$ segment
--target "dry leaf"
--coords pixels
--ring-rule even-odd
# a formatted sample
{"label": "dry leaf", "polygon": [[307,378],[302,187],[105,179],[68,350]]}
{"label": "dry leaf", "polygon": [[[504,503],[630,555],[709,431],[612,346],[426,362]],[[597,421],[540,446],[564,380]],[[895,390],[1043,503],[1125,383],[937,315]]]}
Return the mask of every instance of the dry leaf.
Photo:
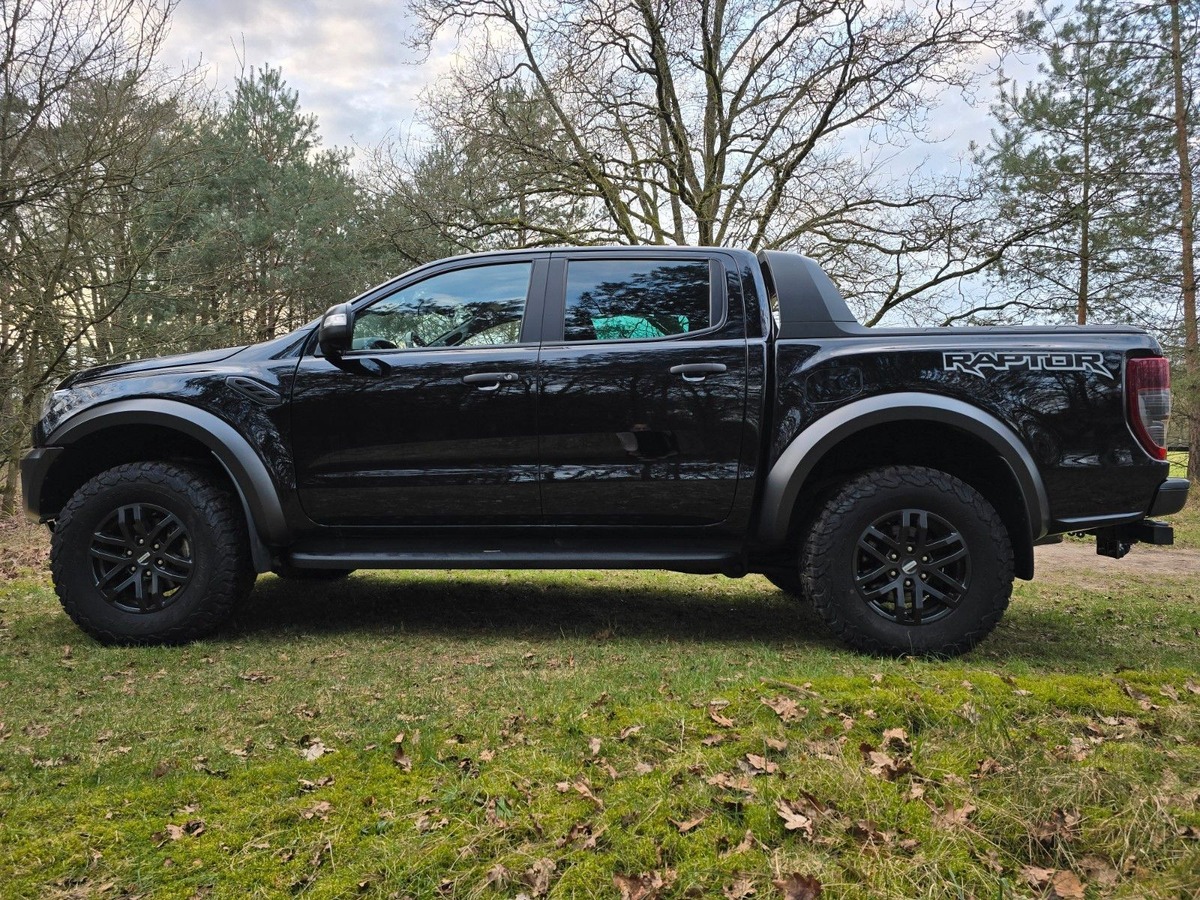
{"label": "dry leaf", "polygon": [[304,759],[309,761],[313,761],[332,751],[325,747],[322,741],[318,739],[312,739],[305,736],[300,740],[301,754]]}
{"label": "dry leaf", "polygon": [[1077,875],[1069,870],[1059,870],[1051,879],[1052,897],[1061,900],[1085,900],[1085,890]]}
{"label": "dry leaf", "polygon": [[775,739],[769,737],[765,739],[765,743],[769,749],[781,752],[786,751],[789,745],[788,741]]}
{"label": "dry leaf", "polygon": [[777,814],[784,820],[785,829],[789,831],[798,831],[811,841],[814,833],[813,820],[806,813],[809,809],[801,803],[781,798],[776,805]]}
{"label": "dry leaf", "polygon": [[493,868],[489,870],[485,878],[485,886],[501,889],[507,885],[511,877],[510,871],[501,863],[497,863]]}
{"label": "dry leaf", "polygon": [[620,892],[621,900],[659,900],[665,891],[669,889],[675,879],[675,872],[671,870],[666,870],[661,873],[654,871],[631,876],[617,874],[613,878],[613,884]]}
{"label": "dry leaf", "polygon": [[592,737],[589,741],[589,747],[592,757],[596,756],[599,754],[601,747],[601,739],[598,737]]}
{"label": "dry leaf", "polygon": [[771,709],[785,722],[798,721],[808,714],[808,710],[799,706],[795,700],[782,696],[777,696],[770,699],[763,697],[759,700]]}
{"label": "dry leaf", "polygon": [[711,720],[719,726],[725,728],[731,728],[734,724],[733,720],[721,714],[715,706],[710,705],[708,709],[708,714]]}
{"label": "dry leaf", "polygon": [[400,732],[394,737],[392,742],[393,748],[393,763],[406,772],[411,772],[413,763],[411,759],[404,750],[403,746],[405,739],[405,732]]}
{"label": "dry leaf", "polygon": [[696,828],[708,818],[710,814],[707,812],[703,812],[693,818],[681,822],[671,819],[671,823],[676,826],[680,834],[685,834]]}
{"label": "dry leaf", "polygon": [[727,736],[722,734],[715,734],[704,738],[700,741],[702,745],[708,747],[714,746],[723,742],[727,739]]}
{"label": "dry leaf", "polygon": [[735,847],[721,854],[723,858],[736,854],[751,851],[755,846],[764,847],[754,836],[752,831],[748,829],[745,833],[741,842]]}
{"label": "dry leaf", "polygon": [[635,765],[634,770],[636,774],[643,775],[648,774],[654,771],[653,766],[644,762],[640,762]]}
{"label": "dry leaf", "polygon": [[805,876],[796,872],[779,879],[774,880],[773,884],[782,894],[784,900],[816,900],[822,892],[821,882],[815,876]]}
{"label": "dry leaf", "polygon": [[631,725],[621,730],[618,736],[618,739],[623,741],[643,730],[643,725]]}
{"label": "dry leaf", "polygon": [[707,784],[729,790],[734,790],[743,792],[749,794],[755,793],[755,788],[752,786],[750,778],[746,775],[736,776],[726,773],[719,773],[707,779]]}
{"label": "dry leaf", "polygon": [[865,742],[860,745],[860,751],[871,774],[889,781],[894,781],[902,775],[911,773],[913,769],[909,761],[896,759],[885,753],[877,750]]}
{"label": "dry leaf", "polygon": [[1068,842],[1076,839],[1079,835],[1080,814],[1076,812],[1065,811],[1060,808],[1055,808],[1049,820],[1038,823],[1032,831],[1032,836],[1041,843],[1051,846],[1057,842]]}
{"label": "dry leaf", "polygon": [[300,814],[303,819],[310,820],[314,818],[318,818],[323,821],[327,821],[329,814],[332,809],[332,804],[327,801],[319,801],[312,806],[302,810]]}
{"label": "dry leaf", "polygon": [[1042,889],[1048,886],[1056,871],[1051,868],[1046,868],[1029,865],[1021,867],[1020,875],[1030,887],[1036,890]]}
{"label": "dry leaf", "polygon": [[1078,860],[1077,865],[1089,882],[1099,887],[1104,888],[1115,886],[1119,879],[1118,873],[1114,867],[1104,859],[1096,855],[1087,855]]}
{"label": "dry leaf", "polygon": [[903,754],[907,754],[911,752],[911,744],[907,733],[905,729],[901,727],[887,729],[883,732],[882,739],[882,745],[896,753]]}
{"label": "dry leaf", "polygon": [[960,808],[955,808],[951,802],[947,801],[946,805],[941,810],[933,808],[933,823],[935,827],[949,828],[966,826],[970,816],[977,811],[977,807],[970,803],[966,803]]}
{"label": "dry leaf", "polygon": [[762,756],[755,754],[746,754],[743,760],[739,760],[739,765],[749,774],[753,776],[765,774],[775,774],[778,770],[778,765]]}
{"label": "dry leaf", "polygon": [[745,875],[739,875],[732,884],[725,886],[722,890],[723,896],[729,900],[743,900],[750,897],[755,896],[757,892],[750,877]]}
{"label": "dry leaf", "polygon": [[554,873],[556,868],[555,860],[544,857],[535,862],[524,874],[523,881],[532,893],[532,897],[537,898],[545,896],[549,890],[551,877]]}

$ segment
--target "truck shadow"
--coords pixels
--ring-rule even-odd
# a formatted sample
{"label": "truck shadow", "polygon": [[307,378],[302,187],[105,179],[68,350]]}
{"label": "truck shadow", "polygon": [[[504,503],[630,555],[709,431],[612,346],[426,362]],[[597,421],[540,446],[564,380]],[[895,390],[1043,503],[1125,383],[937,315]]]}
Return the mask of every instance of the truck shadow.
{"label": "truck shadow", "polygon": [[782,592],[758,577],[714,587],[715,576],[674,576],[660,584],[626,580],[619,575],[611,582],[601,573],[564,572],[526,577],[526,573],[454,576],[441,580],[427,575],[360,573],[340,581],[304,583],[262,578],[244,608],[236,613],[231,627],[234,634],[269,638],[272,633],[386,631],[422,632],[476,637],[484,633],[536,638],[571,636],[612,636],[660,638],[684,641],[740,641],[835,646],[811,606]]}

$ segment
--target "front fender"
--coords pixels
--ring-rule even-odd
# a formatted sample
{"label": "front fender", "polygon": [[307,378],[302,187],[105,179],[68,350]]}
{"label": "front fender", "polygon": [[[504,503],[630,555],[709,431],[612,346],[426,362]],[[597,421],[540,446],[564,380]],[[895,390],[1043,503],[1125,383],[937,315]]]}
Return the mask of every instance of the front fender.
{"label": "front fender", "polygon": [[239,492],[252,533],[256,533],[267,545],[279,547],[290,543],[290,530],[280,501],[279,490],[265,463],[244,436],[223,419],[201,409],[181,402],[155,398],[138,398],[98,405],[69,418],[48,436],[46,443],[52,446],[68,446],[90,435],[111,427],[138,425],[151,425],[172,429],[197,440],[209,449],[228,474]]}
{"label": "front fender", "polygon": [[760,538],[768,545],[780,545],[785,542],[796,502],[807,478],[825,455],[842,441],[868,428],[887,423],[924,421],[950,425],[986,442],[1009,466],[1019,487],[1031,530],[1030,539],[1035,540],[1047,534],[1050,515],[1045,487],[1034,460],[1016,433],[1000,419],[976,407],[952,398],[914,392],[901,392],[876,396],[852,402],[828,414],[800,432],[772,467],[765,484],[759,522]]}

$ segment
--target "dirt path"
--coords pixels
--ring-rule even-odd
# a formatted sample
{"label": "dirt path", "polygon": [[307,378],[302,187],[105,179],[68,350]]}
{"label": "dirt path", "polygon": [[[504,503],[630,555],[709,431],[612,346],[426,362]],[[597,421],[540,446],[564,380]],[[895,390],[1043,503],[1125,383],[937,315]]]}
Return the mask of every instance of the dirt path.
{"label": "dirt path", "polygon": [[1136,545],[1121,561],[1096,555],[1094,543],[1062,542],[1064,543],[1037,547],[1035,551],[1035,568],[1038,580],[1046,576],[1061,576],[1071,574],[1102,575],[1107,572],[1115,574],[1158,574],[1176,577],[1200,576],[1200,550],[1192,550]]}

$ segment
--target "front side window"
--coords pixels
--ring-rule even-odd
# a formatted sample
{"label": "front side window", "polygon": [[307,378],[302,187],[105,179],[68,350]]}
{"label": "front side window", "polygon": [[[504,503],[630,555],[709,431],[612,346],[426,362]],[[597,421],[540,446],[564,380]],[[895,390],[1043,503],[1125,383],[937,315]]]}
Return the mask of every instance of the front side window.
{"label": "front side window", "polygon": [[532,268],[532,262],[518,262],[461,269],[432,276],[382,299],[357,315],[354,326],[353,350],[372,350],[502,345],[519,343]]}
{"label": "front side window", "polygon": [[707,260],[573,260],[568,263],[564,337],[566,341],[609,341],[659,338],[690,333],[710,327],[710,270]]}

